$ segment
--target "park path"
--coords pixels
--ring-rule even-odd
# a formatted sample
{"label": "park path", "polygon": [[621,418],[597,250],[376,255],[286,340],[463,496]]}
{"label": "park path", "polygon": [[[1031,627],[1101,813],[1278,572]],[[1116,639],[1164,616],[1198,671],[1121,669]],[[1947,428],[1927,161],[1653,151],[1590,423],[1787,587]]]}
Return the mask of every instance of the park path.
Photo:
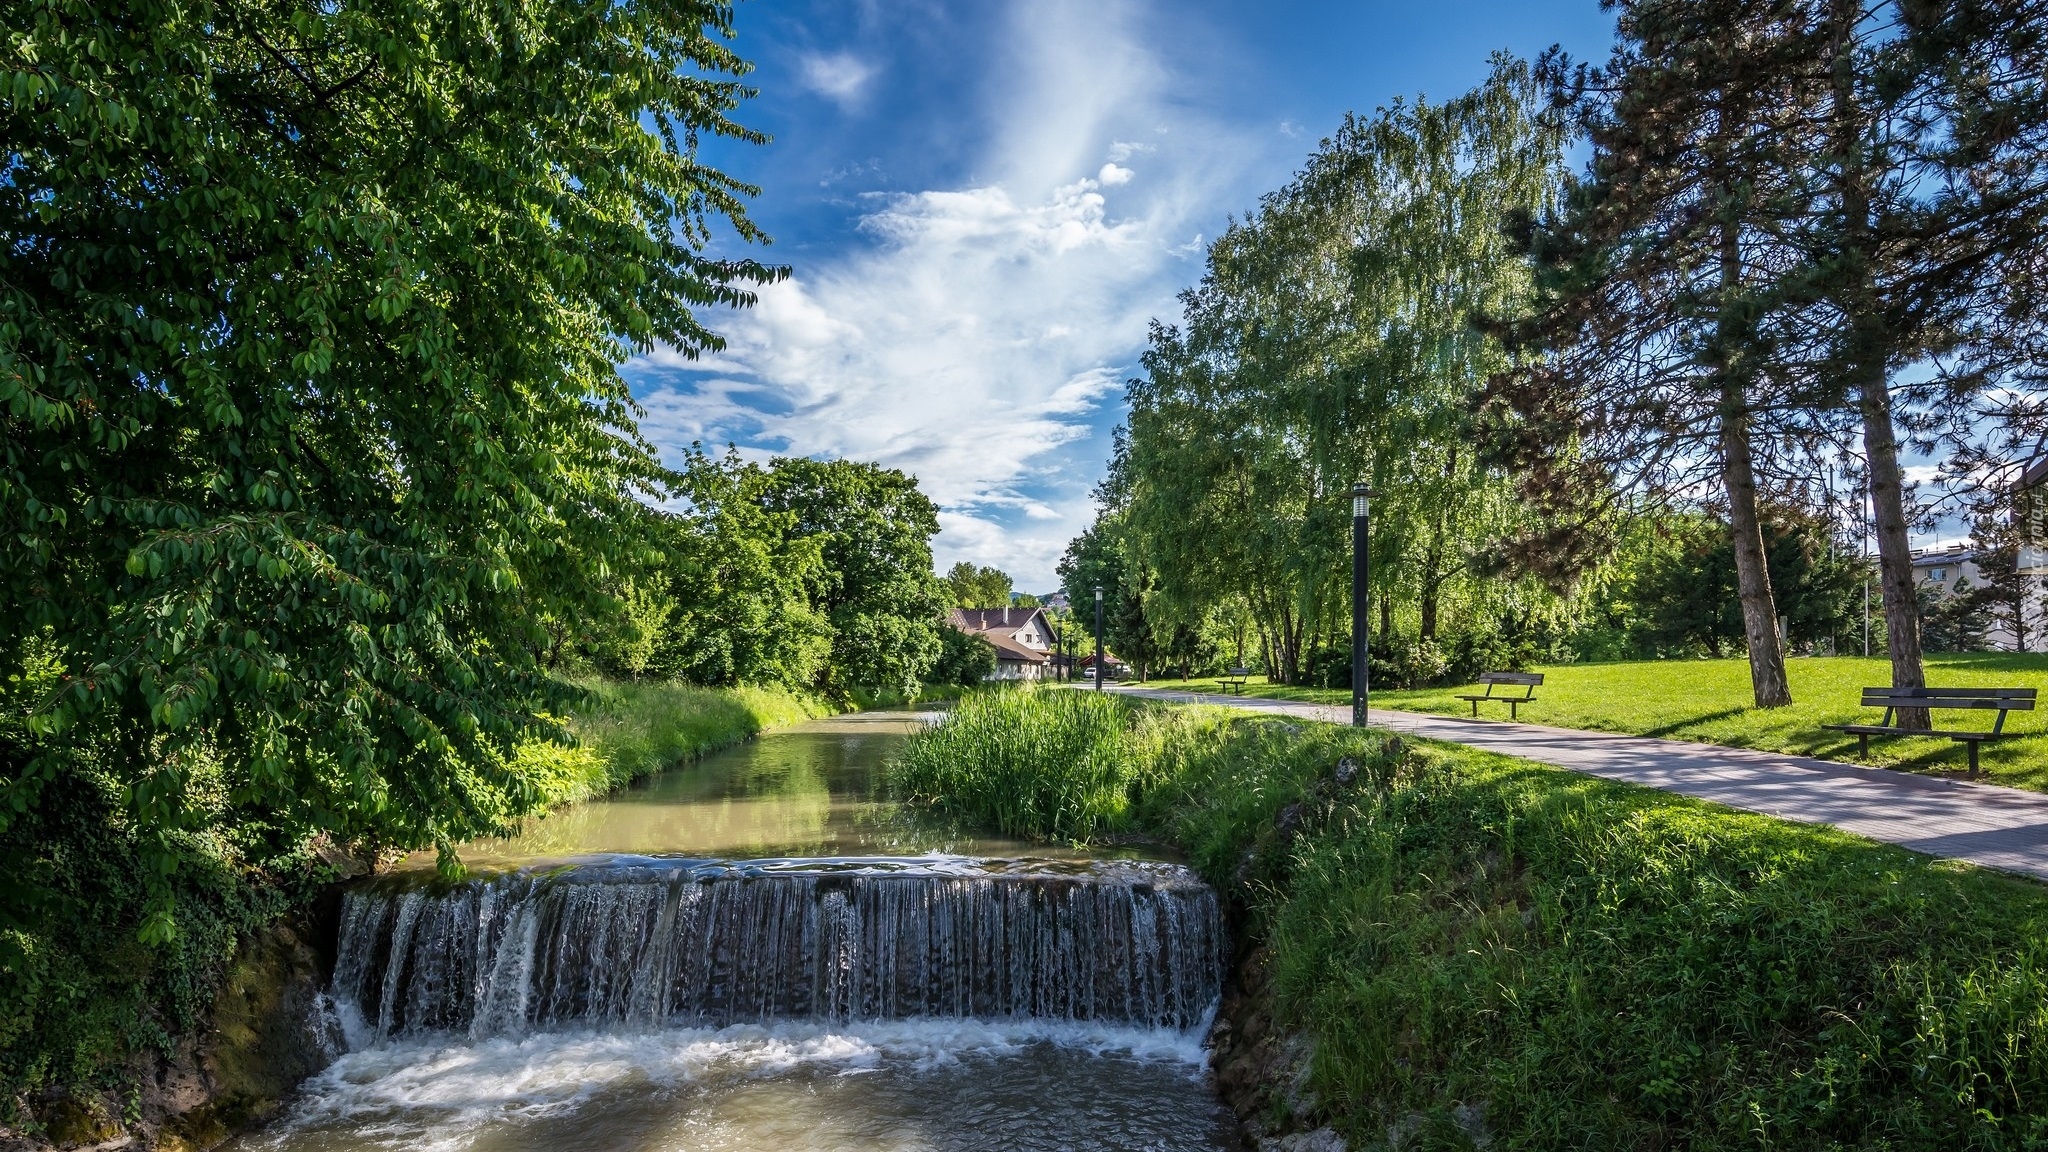
{"label": "park path", "polygon": [[[1378,727],[1544,763],[1595,776],[1637,784],[1797,822],[1828,825],[1859,836],[1989,868],[2048,880],[2048,794],[1789,755],[1660,739],[1554,728],[1540,725],[1373,709],[1370,722]],[[1203,703],[1312,720],[1349,723],[1349,708],[1233,696],[1117,686],[1119,693],[1183,703]]]}

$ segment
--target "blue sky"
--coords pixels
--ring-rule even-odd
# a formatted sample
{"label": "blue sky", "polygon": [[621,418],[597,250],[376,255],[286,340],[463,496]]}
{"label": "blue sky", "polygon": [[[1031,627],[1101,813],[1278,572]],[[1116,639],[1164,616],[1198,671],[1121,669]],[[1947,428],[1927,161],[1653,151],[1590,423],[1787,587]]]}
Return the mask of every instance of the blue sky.
{"label": "blue sky", "polygon": [[661,349],[625,369],[648,414],[642,430],[664,451],[734,442],[748,455],[848,456],[911,471],[943,510],[936,561],[997,564],[1029,591],[1051,590],[1058,555],[1092,515],[1091,500],[1150,319],[1175,317],[1174,293],[1200,275],[1203,245],[1287,176],[1348,111],[1368,112],[1398,96],[1448,97],[1480,82],[1495,49],[1531,56],[1557,42],[1578,57],[1604,57],[1612,23],[1593,0],[1449,3],[1152,3],[1120,1],[742,0],[737,48],[756,63],[759,95],[738,117],[775,137],[766,147],[711,144],[707,159],[763,189],[752,215],[775,239],[760,255],[794,268],[754,309],[705,317],[731,346],[694,363]]}

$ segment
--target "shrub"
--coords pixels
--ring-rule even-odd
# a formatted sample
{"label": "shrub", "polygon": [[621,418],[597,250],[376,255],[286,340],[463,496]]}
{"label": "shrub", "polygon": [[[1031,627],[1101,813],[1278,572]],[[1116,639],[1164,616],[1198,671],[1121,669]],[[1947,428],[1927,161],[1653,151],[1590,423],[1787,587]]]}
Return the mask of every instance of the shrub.
{"label": "shrub", "polygon": [[1139,711],[1116,699],[1080,691],[1019,689],[970,695],[944,720],[915,735],[889,770],[891,786],[906,800],[925,803],[1012,835],[1078,840],[1125,827],[1144,758],[1140,753],[1147,739]]}

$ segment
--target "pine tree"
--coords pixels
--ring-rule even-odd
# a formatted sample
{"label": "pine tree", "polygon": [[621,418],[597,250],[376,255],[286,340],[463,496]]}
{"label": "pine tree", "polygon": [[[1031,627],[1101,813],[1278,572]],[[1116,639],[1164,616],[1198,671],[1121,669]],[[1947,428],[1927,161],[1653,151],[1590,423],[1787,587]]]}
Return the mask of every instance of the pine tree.
{"label": "pine tree", "polygon": [[[2048,13],[2037,4],[1990,0],[1943,4],[1906,2],[1865,7],[1857,0],[1811,0],[1805,15],[1822,50],[1804,71],[1827,79],[1827,98],[1817,125],[1826,144],[1808,169],[1809,200],[1789,222],[1806,255],[1784,298],[1802,304],[1821,340],[1812,361],[1816,405],[1848,412],[1859,424],[1878,550],[1893,686],[1924,687],[1919,596],[1913,572],[1900,434],[1950,427],[1968,459],[1980,434],[1972,403],[1994,383],[2008,383],[2015,349],[2037,344],[2047,303],[2015,268],[2038,261],[2039,237],[2048,225],[2048,165],[2042,164],[2048,109],[2042,83],[2048,58]],[[1900,716],[1902,726],[1927,727],[1926,710],[1907,709]]]}
{"label": "pine tree", "polygon": [[1561,56],[1544,63],[1560,99],[1573,108],[1596,153],[1589,172],[1526,236],[1539,271],[1538,308],[1531,318],[1504,326],[1514,346],[1546,353],[1492,380],[1486,397],[1494,455],[1521,474],[1525,495],[1550,515],[1551,533],[1519,553],[1557,577],[1598,555],[1596,507],[1618,490],[1677,495],[1711,486],[1726,506],[1756,705],[1790,704],[1758,504],[1759,475],[1784,462],[1760,454],[1801,419],[1783,400],[1794,383],[1774,369],[1785,318],[1769,306],[1768,290],[1794,256],[1768,226],[1794,187],[1785,176],[1811,128],[1798,112],[1813,99],[1812,86],[1783,65],[1810,54],[1810,32],[1773,0],[1680,0],[1621,6],[1616,50],[1605,68],[1572,70]]}

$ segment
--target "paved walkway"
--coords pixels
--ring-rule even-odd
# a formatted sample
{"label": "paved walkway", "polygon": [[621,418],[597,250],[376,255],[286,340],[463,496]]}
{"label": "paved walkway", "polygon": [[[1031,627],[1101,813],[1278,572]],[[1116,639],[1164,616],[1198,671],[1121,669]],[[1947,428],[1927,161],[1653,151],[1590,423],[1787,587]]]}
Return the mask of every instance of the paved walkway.
{"label": "paved walkway", "polygon": [[[1374,726],[1536,761],[1596,776],[1643,785],[1793,821],[1829,825],[1860,836],[1990,868],[2048,879],[2048,794],[1795,756],[1659,739],[1553,728],[1538,725],[1374,709],[1370,716]],[[1152,689],[1117,688],[1122,693],[1179,702],[1199,702],[1308,719],[1349,723],[1349,709],[1238,696],[1201,695]]]}

